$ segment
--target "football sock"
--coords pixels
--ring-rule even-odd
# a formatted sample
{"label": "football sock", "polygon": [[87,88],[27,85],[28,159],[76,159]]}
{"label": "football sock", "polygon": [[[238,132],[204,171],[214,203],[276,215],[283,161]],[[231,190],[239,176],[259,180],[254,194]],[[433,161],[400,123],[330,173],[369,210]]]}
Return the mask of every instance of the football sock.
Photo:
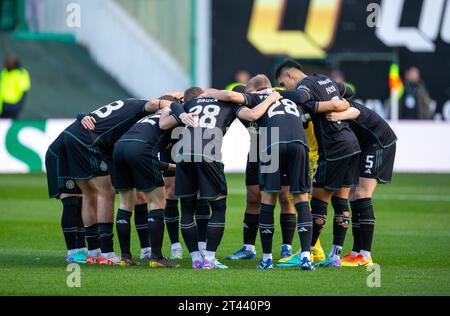
{"label": "football sock", "polygon": [[193,262],[198,261],[203,261],[203,257],[202,257],[200,252],[198,251],[193,251],[195,252],[191,252],[190,254]]}
{"label": "football sock", "polygon": [[198,238],[199,242],[206,242],[207,236],[208,223],[210,218],[210,209],[208,200],[202,199],[197,199],[196,204],[195,219],[198,231]]}
{"label": "football sock", "polygon": [[308,258],[309,262],[311,259],[311,255],[310,251],[302,251],[300,255],[300,259],[303,260],[303,258],[306,258],[304,257]]}
{"label": "football sock", "polygon": [[200,242],[199,240],[198,245],[199,250],[206,250],[206,244],[208,243],[201,241]]}
{"label": "football sock", "polygon": [[79,202],[77,210],[77,217],[78,221],[77,222],[77,247],[78,249],[82,249],[86,248],[86,242],[85,229],[82,218],[82,198],[78,198],[78,202]]}
{"label": "football sock", "polygon": [[263,261],[272,260],[272,253],[263,253]]}
{"label": "football sock", "polygon": [[112,253],[114,252],[113,245],[113,236],[114,238],[113,228],[114,224],[112,222],[110,223],[98,223],[98,229],[99,241],[102,254],[107,253]]}
{"label": "football sock", "polygon": [[215,258],[215,256],[216,252],[212,251],[206,251],[205,254],[205,260],[209,261],[213,261]]}
{"label": "football sock", "polygon": [[295,232],[297,224],[296,214],[283,214],[283,212],[280,216],[280,223],[282,235],[282,243],[285,245],[292,245],[293,239]]}
{"label": "football sock", "polygon": [[77,240],[78,220],[78,209],[80,201],[75,197],[70,197],[61,200],[63,207],[62,215],[61,220],[61,225],[66,245],[67,250],[73,250],[78,248]]}
{"label": "football sock", "polygon": [[150,243],[148,229],[148,208],[146,203],[144,204],[137,205],[135,206],[135,210],[134,217],[135,225],[140,242],[141,249],[150,247]]}
{"label": "football sock", "polygon": [[[247,251],[252,251],[250,252],[256,253],[256,249],[255,245],[244,244],[244,246]],[[258,216],[259,218],[259,215]]]}
{"label": "football sock", "polygon": [[130,224],[132,213],[126,210],[118,209],[116,219],[116,229],[122,256],[123,257],[131,258],[130,244],[131,234],[131,226]]}
{"label": "football sock", "polygon": [[342,247],[344,243],[346,234],[350,223],[349,210],[349,204],[348,199],[344,199],[333,196],[331,200],[333,208],[335,213],[333,227],[333,245],[341,246]]}
{"label": "football sock", "polygon": [[207,243],[206,250],[212,252],[216,251],[222,239],[224,231],[225,224],[226,204],[226,198],[222,198],[224,199],[213,201],[209,201],[212,213],[211,212],[211,217],[208,223],[207,232]]}
{"label": "football sock", "polygon": [[177,249],[181,249],[182,248],[180,243],[179,242],[177,243],[171,244],[171,249],[173,250]]}
{"label": "football sock", "polygon": [[98,248],[99,250],[98,230],[98,224],[96,224],[89,226],[85,227],[86,233],[86,238],[88,249],[88,251],[97,251]]}
{"label": "football sock", "polygon": [[172,244],[178,243],[179,241],[179,219],[178,200],[174,200],[166,199],[165,217],[165,221],[168,233],[170,239]]}
{"label": "football sock", "polygon": [[164,209],[155,209],[148,212],[148,229],[150,237],[151,243],[151,253],[152,251],[151,258],[154,259],[163,259],[162,251],[162,247],[164,234]]}
{"label": "football sock", "polygon": [[360,212],[360,240],[361,254],[363,250],[370,253],[372,246],[373,237],[375,225],[375,218],[374,211],[371,198],[366,198],[364,199],[360,199],[356,201],[358,203]]}
{"label": "football sock", "polygon": [[342,246],[336,245],[333,244],[332,248],[330,252],[329,256],[331,260],[335,260],[339,259],[342,252]]}
{"label": "football sock", "polygon": [[360,254],[366,259],[371,259],[371,252],[363,250],[361,250]]}
{"label": "football sock", "polygon": [[141,248],[141,256],[143,256],[147,257],[147,255],[149,252],[151,256],[151,247],[146,247],[148,248]]}
{"label": "football sock", "polygon": [[311,246],[314,247],[326,222],[327,218],[327,211],[328,203],[320,200],[318,199],[312,198],[311,201],[311,210],[313,222],[313,230],[312,237]]}
{"label": "football sock", "polygon": [[261,204],[260,221],[260,235],[262,246],[263,254],[272,254],[272,247],[274,231],[274,211],[275,205]]}
{"label": "football sock", "polygon": [[[243,228],[243,236],[244,244],[247,245],[252,245],[254,248],[255,242],[256,244],[256,239],[259,226],[259,214],[253,214],[245,213],[244,215]],[[247,248],[246,246],[247,250],[250,250]]]}
{"label": "football sock", "polygon": [[88,256],[93,257],[99,257],[101,254],[101,252],[99,248],[91,250],[88,250]]}
{"label": "football sock", "polygon": [[295,205],[298,214],[297,223],[297,228],[301,246],[302,252],[310,252],[311,246],[313,229],[312,216],[310,209],[309,202],[300,202]]}
{"label": "football sock", "polygon": [[196,199],[194,198],[180,198],[181,210],[181,232],[185,243],[190,253],[200,250],[198,248],[198,236],[197,227],[194,221],[194,215],[195,211]]}
{"label": "football sock", "polygon": [[353,245],[352,250],[352,255],[355,255],[354,256],[360,252],[360,225],[359,220],[360,216],[359,212],[359,205],[360,204],[355,201],[351,201],[353,202],[350,202],[352,214],[351,220],[352,224]]}

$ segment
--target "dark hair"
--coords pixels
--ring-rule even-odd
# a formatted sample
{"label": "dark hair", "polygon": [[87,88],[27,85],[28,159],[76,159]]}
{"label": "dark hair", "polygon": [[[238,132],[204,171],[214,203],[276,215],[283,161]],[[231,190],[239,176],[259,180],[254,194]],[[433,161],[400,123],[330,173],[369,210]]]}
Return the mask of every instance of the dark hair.
{"label": "dark hair", "polygon": [[184,98],[184,102],[186,103],[196,98],[202,94],[204,93],[203,89],[199,87],[192,87],[186,90],[185,89],[183,100]]}
{"label": "dark hair", "polygon": [[300,71],[303,71],[303,69],[302,65],[295,61],[290,59],[289,59],[287,60],[286,60],[282,63],[276,68],[275,77],[277,79],[278,79],[283,71],[288,69],[292,68],[296,69]]}
{"label": "dark hair", "polygon": [[232,90],[233,92],[244,93],[245,93],[246,89],[246,86],[244,85],[239,85],[235,86]]}
{"label": "dark hair", "polygon": [[173,96],[169,95],[164,95],[162,96],[158,99],[163,100],[164,100],[172,102],[179,102],[181,101],[177,98]]}

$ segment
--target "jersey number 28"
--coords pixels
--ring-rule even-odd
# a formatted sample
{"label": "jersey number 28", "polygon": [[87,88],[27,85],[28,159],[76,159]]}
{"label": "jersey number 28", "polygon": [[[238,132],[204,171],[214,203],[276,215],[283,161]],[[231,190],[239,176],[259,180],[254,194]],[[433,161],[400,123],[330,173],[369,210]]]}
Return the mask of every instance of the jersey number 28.
{"label": "jersey number 28", "polygon": [[[283,99],[279,101],[278,101],[271,106],[268,111],[268,115],[270,119],[271,118],[277,115],[291,114],[300,117],[300,114],[296,104],[292,101],[288,99]],[[277,109],[281,107],[284,106],[284,110],[283,108],[279,109]]]}
{"label": "jersey number 28", "polygon": [[196,114],[196,115],[200,116],[201,113],[203,113],[199,121],[199,126],[203,128],[214,128],[216,125],[217,120],[216,117],[220,112],[220,107],[216,105],[208,105],[204,107],[202,106],[196,106],[191,109],[190,108],[190,113]]}

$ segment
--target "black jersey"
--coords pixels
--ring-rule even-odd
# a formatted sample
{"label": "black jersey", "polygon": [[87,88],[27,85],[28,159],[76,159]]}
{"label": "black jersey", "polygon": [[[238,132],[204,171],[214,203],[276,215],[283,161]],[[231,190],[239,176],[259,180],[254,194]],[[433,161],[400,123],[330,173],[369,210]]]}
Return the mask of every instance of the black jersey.
{"label": "black jersey", "polygon": [[147,116],[142,119],[132,126],[117,142],[138,142],[145,143],[151,145],[154,149],[151,156],[157,157],[158,153],[162,150],[166,148],[170,142],[170,131],[165,131],[161,130],[159,126],[159,122],[161,115],[160,113],[156,113]]}
{"label": "black jersey", "polygon": [[364,147],[370,146],[375,143],[379,144],[382,148],[386,148],[397,142],[397,136],[387,122],[380,116],[376,112],[369,109],[363,105],[353,101],[349,101],[351,106],[359,110],[360,114],[357,119],[350,121],[350,126],[356,135],[361,146]]}
{"label": "black jersey", "polygon": [[[320,75],[316,75],[307,77],[298,83],[297,89],[300,94],[309,96],[306,100],[316,101],[314,102],[308,102],[301,104],[303,110],[311,115],[314,126],[314,130],[319,148],[319,158],[331,161],[337,160],[354,155],[360,152],[359,142],[350,127],[348,122],[331,122],[327,120],[324,113],[317,113],[318,101],[328,101],[350,95],[349,94],[344,84],[338,84],[326,76]],[[284,97],[286,92],[280,92]]]}
{"label": "black jersey", "polygon": [[[188,136],[190,141],[182,140],[182,148],[178,153],[182,155],[193,155],[197,156],[208,157],[213,160],[217,161],[221,161],[221,152],[222,138],[226,133],[228,128],[236,118],[243,106],[217,100],[218,99],[200,97],[189,102],[184,105],[184,112],[197,114],[199,126],[198,128],[187,127]],[[183,139],[186,135],[184,132],[182,135]]]}
{"label": "black jersey", "polygon": [[[302,109],[292,100],[288,98],[284,98],[271,105],[263,116],[259,119],[259,126],[264,138],[262,141],[266,144],[266,148],[260,148],[264,151],[271,146],[282,143],[290,143],[299,142],[308,147],[308,143],[306,137],[301,117],[302,113]],[[251,108],[263,102],[268,96],[267,94],[244,94],[245,100],[245,105]],[[273,128],[278,129],[278,140],[273,133]]]}
{"label": "black jersey", "polygon": [[97,146],[103,151],[107,153],[112,152],[113,146],[125,132],[129,130],[136,122],[148,114],[145,110],[145,105],[148,101],[146,100],[126,99],[116,101],[102,107],[88,114],[96,119],[95,128],[93,131],[86,130],[81,124],[80,120],[76,121],[65,130],[65,133],[70,135],[86,146]]}

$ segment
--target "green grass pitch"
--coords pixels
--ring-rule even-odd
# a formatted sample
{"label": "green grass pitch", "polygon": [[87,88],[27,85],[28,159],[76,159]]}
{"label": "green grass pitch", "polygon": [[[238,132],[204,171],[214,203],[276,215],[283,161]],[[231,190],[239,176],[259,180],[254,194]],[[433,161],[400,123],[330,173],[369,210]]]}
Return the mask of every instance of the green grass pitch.
{"label": "green grass pitch", "polygon": [[[261,295],[450,295],[450,175],[412,175],[396,174],[393,184],[379,187],[374,198],[377,221],[373,253],[375,261],[381,268],[381,287],[368,287],[366,280],[373,273],[364,268],[321,269],[310,272],[277,268],[272,271],[259,271],[255,269],[257,261],[227,262],[230,268],[226,271],[195,271],[190,268],[190,260],[186,251],[180,268],[171,270],[154,270],[143,264],[137,267],[81,266],[81,288],[69,288],[66,284],[65,248],[60,225],[61,202],[47,199],[45,175],[0,175],[0,295],[244,295],[248,296]],[[222,259],[242,245],[242,220],[245,203],[245,191],[243,175],[227,175],[229,190],[227,222],[223,241],[218,251],[218,257]],[[330,250],[332,224],[328,222],[321,239],[325,249]],[[276,211],[276,235],[274,241],[275,260],[279,258],[280,232],[278,223],[279,211]],[[139,254],[138,240],[134,231],[132,241],[134,253]],[[344,252],[349,251],[353,239],[349,230]],[[169,246],[166,234],[164,251],[168,254]],[[300,243],[296,235],[294,249],[298,249]],[[262,255],[258,239],[258,254]]]}

